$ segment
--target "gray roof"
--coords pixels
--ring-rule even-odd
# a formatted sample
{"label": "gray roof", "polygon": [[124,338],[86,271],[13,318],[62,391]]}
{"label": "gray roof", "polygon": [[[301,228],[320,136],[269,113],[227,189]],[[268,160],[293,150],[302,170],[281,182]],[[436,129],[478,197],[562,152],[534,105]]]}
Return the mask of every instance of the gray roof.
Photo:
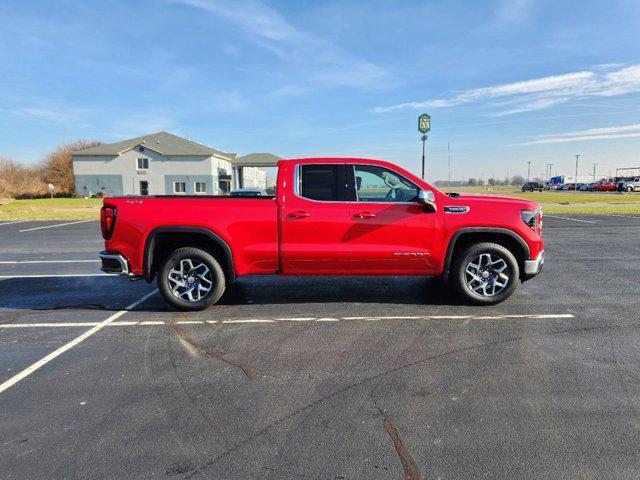
{"label": "gray roof", "polygon": [[109,144],[104,144],[74,152],[73,155],[94,155],[98,156],[103,155],[109,156],[118,155],[135,147],[141,145],[166,156],[210,156],[214,155],[223,157],[231,160],[235,158],[237,154],[229,154],[164,131]]}
{"label": "gray roof", "polygon": [[265,166],[267,167],[272,166],[276,166],[277,162],[283,158],[269,153],[252,153],[238,158],[232,162],[234,165],[245,166]]}

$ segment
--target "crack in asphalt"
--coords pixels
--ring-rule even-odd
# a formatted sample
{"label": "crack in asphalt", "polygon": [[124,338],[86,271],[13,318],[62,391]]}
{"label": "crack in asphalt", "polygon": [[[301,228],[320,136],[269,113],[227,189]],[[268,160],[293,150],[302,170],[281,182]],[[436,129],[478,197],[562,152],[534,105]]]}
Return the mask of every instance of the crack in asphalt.
{"label": "crack in asphalt", "polygon": [[182,339],[212,358],[216,359],[241,370],[247,379],[254,381],[257,376],[247,366],[243,364],[230,359],[216,351],[216,350],[209,346],[201,344],[188,335],[188,334],[184,329],[173,322],[164,321],[166,325],[174,330],[180,337]]}
{"label": "crack in asphalt", "polygon": [[29,310],[16,310],[6,311],[0,310],[0,319],[8,321],[0,323],[0,330],[3,325],[7,325],[15,323],[20,319],[25,316],[30,315],[35,315],[42,314],[42,312]]}
{"label": "crack in asphalt", "polygon": [[618,325],[597,325],[536,334],[510,337],[485,343],[472,345],[447,351],[405,364],[393,368],[366,378],[352,384],[347,385],[297,409],[262,428],[250,436],[238,442],[232,447],[216,456],[188,474],[185,478],[190,479],[201,474],[206,470],[210,468],[223,458],[246,445],[254,439],[263,435],[273,428],[306,411],[330,399],[340,395],[350,390],[372,381],[400,371],[409,368],[434,360],[440,359],[449,356],[498,345],[536,338],[573,333],[625,328],[635,328],[640,327],[638,323]]}
{"label": "crack in asphalt", "polygon": [[403,480],[421,480],[422,478],[421,471],[406,447],[395,426],[382,409],[377,404],[374,399],[374,405],[382,416],[383,420],[383,427],[392,441],[397,454],[400,459],[404,471]]}

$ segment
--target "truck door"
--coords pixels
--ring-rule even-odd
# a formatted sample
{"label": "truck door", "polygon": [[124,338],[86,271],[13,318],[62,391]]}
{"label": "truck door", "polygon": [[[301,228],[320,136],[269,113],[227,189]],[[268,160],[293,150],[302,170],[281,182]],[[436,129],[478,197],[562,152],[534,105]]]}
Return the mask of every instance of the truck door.
{"label": "truck door", "polygon": [[281,200],[280,220],[281,224],[280,261],[282,273],[287,274],[344,274],[349,262],[349,246],[348,233],[351,226],[349,204],[345,199],[347,195],[345,169],[344,163],[331,163],[325,164],[311,163],[285,167],[293,168],[295,172],[287,173],[287,178],[293,177],[293,184],[286,187],[284,195],[280,196]]}
{"label": "truck door", "polygon": [[347,171],[355,185],[356,197],[355,201],[350,203],[350,259],[348,274],[427,274],[435,272],[438,267],[436,245],[442,213],[426,213],[423,205],[417,202],[419,187],[398,173],[378,165],[347,165]]}

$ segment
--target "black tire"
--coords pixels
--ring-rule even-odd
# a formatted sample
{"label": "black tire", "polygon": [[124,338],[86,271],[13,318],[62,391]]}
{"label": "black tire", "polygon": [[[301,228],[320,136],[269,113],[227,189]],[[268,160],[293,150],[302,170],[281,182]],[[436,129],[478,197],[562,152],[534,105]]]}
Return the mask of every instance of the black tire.
{"label": "black tire", "polygon": [[631,192],[633,191],[633,187],[629,186],[627,186],[626,190],[627,192]]}
{"label": "black tire", "polygon": [[[226,281],[224,272],[219,262],[211,254],[204,250],[192,247],[183,247],[175,250],[163,260],[158,270],[157,281],[159,290],[165,301],[172,306],[180,310],[191,311],[203,310],[214,304],[221,298],[225,291],[226,287]],[[210,290],[200,298],[192,300],[183,297],[179,298],[172,290],[172,286],[170,284],[169,275],[172,269],[180,267],[182,261],[188,260],[191,259],[193,264],[197,262],[204,265],[208,270],[211,283]],[[202,282],[203,288],[207,288],[208,284]],[[196,279],[196,283],[201,281]],[[200,291],[195,294],[200,295]],[[205,278],[204,281],[210,281]]]}
{"label": "black tire", "polygon": [[[450,284],[452,289],[460,299],[467,303],[475,305],[494,305],[502,302],[511,296],[517,287],[520,277],[518,262],[512,253],[506,248],[498,244],[486,242],[482,243],[473,244],[466,247],[457,256],[450,274]],[[507,282],[501,291],[497,292],[493,295],[487,296],[472,290],[468,283],[469,276],[466,271],[468,265],[472,262],[479,258],[483,254],[489,254],[494,258],[498,258],[502,260],[506,266],[503,272],[508,278]],[[496,275],[491,269],[487,269],[489,275]],[[505,282],[500,277],[500,281]],[[485,279],[477,277],[481,280]]]}

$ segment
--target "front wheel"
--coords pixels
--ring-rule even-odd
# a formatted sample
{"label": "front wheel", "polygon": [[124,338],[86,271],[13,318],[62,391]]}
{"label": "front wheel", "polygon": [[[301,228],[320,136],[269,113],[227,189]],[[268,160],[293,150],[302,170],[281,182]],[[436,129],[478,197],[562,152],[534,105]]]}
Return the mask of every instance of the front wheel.
{"label": "front wheel", "polygon": [[466,302],[477,305],[494,305],[500,303],[510,297],[516,289],[519,278],[519,267],[514,255],[507,249],[499,244],[491,243],[479,243],[468,246],[458,255],[451,272],[451,285],[457,294]]}
{"label": "front wheel", "polygon": [[209,253],[198,248],[184,247],[175,250],[163,261],[158,272],[157,282],[159,290],[166,302],[180,310],[202,310],[216,303],[224,293],[226,286],[225,275],[218,261]]}
{"label": "front wheel", "polygon": [[631,192],[633,191],[633,187],[630,186],[629,185],[626,189],[627,192]]}

